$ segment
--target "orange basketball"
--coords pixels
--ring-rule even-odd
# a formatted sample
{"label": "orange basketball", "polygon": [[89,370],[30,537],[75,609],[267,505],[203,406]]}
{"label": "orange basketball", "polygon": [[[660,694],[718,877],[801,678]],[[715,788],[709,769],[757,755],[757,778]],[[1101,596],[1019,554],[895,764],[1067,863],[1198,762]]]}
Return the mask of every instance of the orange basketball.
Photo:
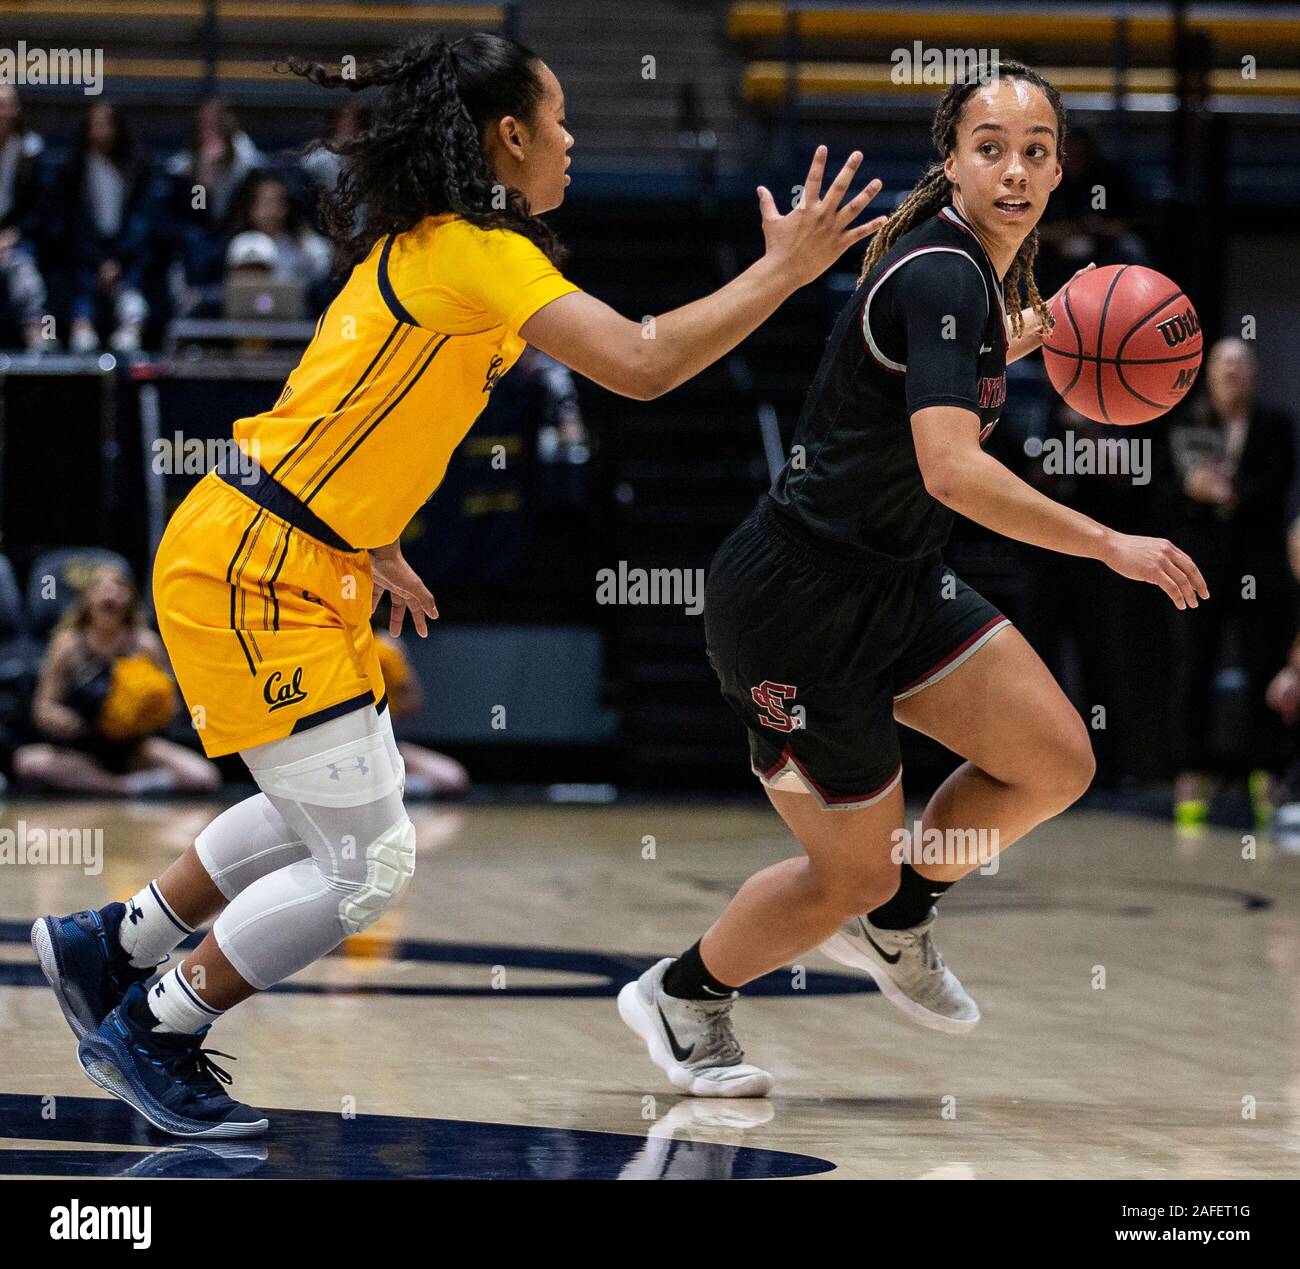
{"label": "orange basketball", "polygon": [[1202,332],[1195,310],[1178,285],[1154,270],[1133,265],[1113,265],[1094,269],[1073,280],[1051,304],[1054,325],[1043,345],[1044,362],[1052,384],[1069,405],[1089,419],[1107,424],[1134,425],[1158,418],[1183,399],[1195,380],[1202,358]]}

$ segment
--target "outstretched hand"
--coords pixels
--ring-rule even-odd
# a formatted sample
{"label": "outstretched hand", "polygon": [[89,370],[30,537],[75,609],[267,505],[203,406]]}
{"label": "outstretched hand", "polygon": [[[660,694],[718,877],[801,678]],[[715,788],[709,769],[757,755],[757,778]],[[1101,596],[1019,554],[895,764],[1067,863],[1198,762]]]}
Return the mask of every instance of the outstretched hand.
{"label": "outstretched hand", "polygon": [[373,583],[372,612],[376,609],[383,593],[387,591],[390,596],[390,612],[389,633],[396,638],[401,635],[405,614],[409,611],[416,630],[420,637],[427,637],[426,617],[436,620],[438,616],[435,599],[423,582],[402,556],[399,544],[395,543],[369,551]]}
{"label": "outstretched hand", "polygon": [[796,205],[790,212],[782,216],[768,188],[760,186],[758,192],[767,257],[790,274],[796,288],[816,279],[841,257],[845,250],[879,230],[888,218],[880,215],[865,225],[854,226],[853,222],[881,190],[882,182],[874,178],[849,202],[841,204],[864,156],[855,150],[822,198],[821,189],[828,149],[823,145],[817,148]]}
{"label": "outstretched hand", "polygon": [[1132,580],[1144,581],[1158,586],[1167,593],[1177,608],[1198,607],[1199,599],[1209,599],[1208,587],[1201,573],[1189,556],[1165,539],[1121,534],[1116,534],[1103,559],[1104,564],[1120,575]]}

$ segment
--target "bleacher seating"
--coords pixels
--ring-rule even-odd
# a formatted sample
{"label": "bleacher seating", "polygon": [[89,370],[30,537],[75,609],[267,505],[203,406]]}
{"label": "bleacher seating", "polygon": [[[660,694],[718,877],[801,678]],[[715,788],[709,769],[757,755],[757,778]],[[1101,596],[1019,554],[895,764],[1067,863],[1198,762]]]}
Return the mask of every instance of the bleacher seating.
{"label": "bleacher seating", "polygon": [[[940,46],[990,45],[997,39],[1035,54],[1062,50],[1087,61],[1108,58],[1122,27],[1129,48],[1135,57],[1167,64],[1175,25],[1166,5],[1145,15],[1139,6],[1025,4],[1010,13],[1006,4],[903,5],[807,4],[752,0],[732,4],[728,16],[729,37],[755,51],[780,51],[792,31],[810,52],[875,46],[909,46],[916,40]],[[1219,6],[1192,5],[1186,23],[1188,31],[1205,34],[1225,56],[1236,60],[1241,54],[1293,54],[1300,45],[1300,32],[1293,15],[1256,13]]]}
{"label": "bleacher seating", "polygon": [[[941,84],[932,75],[896,74],[896,52],[955,55],[961,50],[1018,59],[1039,69],[1060,89],[1072,122],[1123,126],[1114,136],[1131,160],[1143,197],[1154,206],[1171,197],[1170,118],[1178,103],[1176,30],[1168,4],[1055,4],[905,3],[878,5],[747,0],[728,7],[725,38],[743,58],[735,94],[769,149],[793,163],[812,142],[869,147],[873,169],[891,189],[901,178],[910,183]],[[1234,215],[1287,219],[1292,190],[1300,180],[1300,153],[1290,141],[1300,109],[1300,8],[1276,6],[1257,12],[1191,3],[1183,34],[1201,47],[1183,60],[1206,70],[1200,114],[1237,120],[1223,156],[1227,206]]]}
{"label": "bleacher seating", "polygon": [[[435,0],[406,3],[359,3],[354,0],[218,0],[211,6],[203,0],[0,0],[0,22],[13,39],[47,47],[104,49],[104,75],[117,99],[187,103],[215,88],[235,106],[263,101],[273,93],[278,107],[319,106],[319,93],[290,75],[277,74],[270,63],[291,52],[328,60],[350,55],[361,60],[406,39],[438,30],[453,38],[474,30],[501,30],[509,7],[503,3],[445,3]],[[79,85],[45,87],[44,92],[69,99],[82,97]]]}
{"label": "bleacher seating", "polygon": [[[1015,57],[1040,67],[1066,96],[1109,94],[1116,84],[1116,62],[1122,58],[1129,109],[1159,108],[1176,87],[1171,55],[1176,29],[1168,11],[1145,13],[1134,7],[1028,5],[1009,15],[1005,5],[900,6],[803,4],[751,2],[732,4],[728,17],[728,35],[748,56],[741,97],[758,110],[783,101],[793,88],[801,99],[906,98],[933,93],[933,85],[895,76],[891,54],[897,49],[911,50],[917,41],[927,48],[996,48],[1002,58]],[[1300,23],[1290,14],[1252,14],[1192,5],[1185,28],[1190,36],[1207,38],[1213,59],[1208,85],[1212,94],[1258,102],[1300,99],[1300,72],[1295,69],[1300,48]],[[1255,58],[1250,77],[1243,75],[1242,58]]]}
{"label": "bleacher seating", "polygon": [[[931,101],[936,93],[933,82],[894,81],[892,64],[831,61],[801,61],[793,69],[800,98],[821,96],[920,95]],[[1217,69],[1210,72],[1209,85],[1211,93],[1247,97],[1269,96],[1300,98],[1300,71],[1263,70],[1252,81],[1243,80],[1238,70]],[[1068,99],[1073,94],[1110,94],[1115,84],[1114,70],[1104,67],[1039,65],[1037,69]],[[743,92],[746,101],[755,105],[785,100],[791,81],[791,68],[787,62],[760,60],[747,64]],[[1174,94],[1177,79],[1173,71],[1155,68],[1131,68],[1125,75],[1125,92],[1134,98]]]}

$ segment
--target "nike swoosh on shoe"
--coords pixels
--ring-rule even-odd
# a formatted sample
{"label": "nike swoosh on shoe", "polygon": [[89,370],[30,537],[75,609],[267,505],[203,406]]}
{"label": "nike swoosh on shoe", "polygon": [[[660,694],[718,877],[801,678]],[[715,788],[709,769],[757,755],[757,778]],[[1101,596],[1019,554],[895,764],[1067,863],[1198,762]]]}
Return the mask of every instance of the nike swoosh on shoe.
{"label": "nike swoosh on shoe", "polygon": [[684,1062],[690,1059],[693,1052],[694,1046],[684,1049],[679,1045],[673,1032],[660,1006],[656,1004],[658,1013],[669,1041],[670,1047],[675,1058],[679,1062]]}
{"label": "nike swoosh on shoe", "polygon": [[865,923],[861,923],[863,932],[867,940],[886,962],[892,965],[898,963],[901,957],[901,950],[892,954],[887,953],[871,936],[866,927]]}

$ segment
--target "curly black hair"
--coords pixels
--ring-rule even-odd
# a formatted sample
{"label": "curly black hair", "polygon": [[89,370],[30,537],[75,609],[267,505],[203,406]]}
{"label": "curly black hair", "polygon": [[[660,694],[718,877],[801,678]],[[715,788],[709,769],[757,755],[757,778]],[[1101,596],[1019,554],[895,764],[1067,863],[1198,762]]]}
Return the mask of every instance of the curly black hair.
{"label": "curly black hair", "polygon": [[411,228],[427,216],[452,212],[481,227],[513,230],[531,241],[559,268],[568,254],[548,226],[532,214],[522,191],[502,184],[489,167],[482,144],[490,126],[508,114],[531,124],[544,92],[537,55],[514,40],[492,33],[474,33],[449,43],[442,37],[412,41],[347,75],[327,70],[322,64],[293,57],[276,64],[321,86],[358,92],[373,88],[380,90],[364,129],[348,141],[314,140],[302,149],[303,155],[323,147],[345,160],[337,187],[321,198],[321,223],[334,245],[336,264],[343,272],[365,257],[379,238]]}

